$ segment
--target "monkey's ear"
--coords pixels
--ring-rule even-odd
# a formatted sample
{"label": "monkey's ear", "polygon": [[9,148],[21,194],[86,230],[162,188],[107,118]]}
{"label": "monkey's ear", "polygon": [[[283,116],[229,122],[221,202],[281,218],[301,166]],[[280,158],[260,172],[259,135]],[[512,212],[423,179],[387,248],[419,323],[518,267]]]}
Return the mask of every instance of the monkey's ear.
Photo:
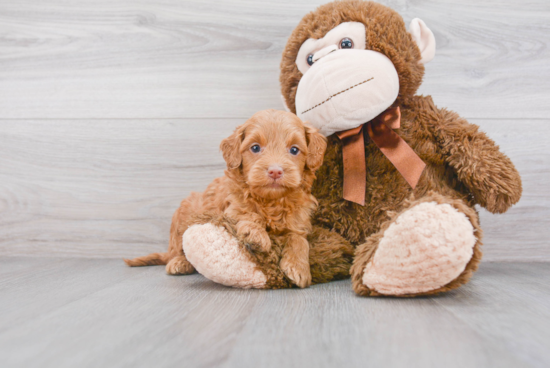
{"label": "monkey's ear", "polygon": [[322,165],[326,148],[327,148],[327,139],[315,128],[308,123],[304,123],[308,145],[308,153],[306,163],[310,170],[315,171]]}
{"label": "monkey's ear", "polygon": [[425,64],[433,59],[435,55],[436,43],[434,35],[432,31],[428,27],[425,22],[418,18],[416,18],[411,21],[409,28],[409,32],[420,50],[421,54],[421,59],[418,63]]}
{"label": "monkey's ear", "polygon": [[220,150],[222,151],[223,157],[227,164],[227,167],[229,170],[238,168],[241,164],[242,160],[242,156],[240,150],[241,144],[243,140],[244,136],[244,130],[242,126],[236,129],[232,135],[227,138],[223,139],[220,145]]}

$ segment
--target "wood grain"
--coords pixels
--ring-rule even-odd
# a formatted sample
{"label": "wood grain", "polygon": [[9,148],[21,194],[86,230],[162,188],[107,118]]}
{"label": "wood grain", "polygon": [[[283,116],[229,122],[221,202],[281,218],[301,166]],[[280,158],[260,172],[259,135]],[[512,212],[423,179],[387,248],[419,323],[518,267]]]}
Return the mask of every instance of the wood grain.
{"label": "wood grain", "polygon": [[[286,39],[301,17],[325,0],[258,2],[239,0],[164,0],[160,2],[118,0],[40,1],[34,0],[0,1],[0,255],[35,255],[93,257],[129,257],[166,249],[171,213],[191,190],[202,190],[214,177],[222,175],[224,164],[217,149],[220,140],[258,109],[281,107],[278,84],[278,64]],[[425,81],[419,92],[432,95],[437,105],[451,108],[486,130],[512,158],[524,178],[524,194],[520,203],[503,216],[495,216],[481,210],[482,225],[485,230],[485,260],[550,260],[549,231],[546,221],[550,214],[548,183],[550,179],[545,138],[549,135],[550,39],[549,25],[550,3],[545,0],[466,1],[392,0],[381,1],[397,10],[408,23],[413,17],[423,18],[435,33],[438,50],[435,60],[427,65]]]}
{"label": "wood grain", "polygon": [[201,190],[215,177],[223,175],[225,164],[218,150],[219,142],[231,132],[243,120],[124,121],[120,120],[56,121],[0,121],[0,241],[3,245],[0,255],[32,253],[36,254],[61,253],[69,256],[112,257],[130,256],[156,249],[165,251],[171,215],[181,200],[193,190]]}
{"label": "wood grain", "polygon": [[443,296],[408,299],[355,297],[348,279],[303,290],[264,291],[232,289],[215,284],[199,275],[175,277],[165,275],[162,267],[131,269],[118,260],[56,259],[36,264],[32,258],[0,258],[0,270],[7,266],[20,269],[33,263],[33,273],[14,272],[12,280],[0,287],[0,361],[4,367],[95,367],[99,366],[166,367],[180,366],[191,367],[362,367],[369,366],[408,367],[548,367],[550,356],[547,347],[550,342],[550,316],[548,312],[550,269],[547,263],[485,263],[470,284]]}
{"label": "wood grain", "polygon": [[548,357],[541,351],[546,351],[550,343],[550,330],[545,326],[544,321],[550,319],[550,311],[548,307],[550,300],[550,288],[549,284],[550,268],[547,263],[532,263],[520,264],[511,262],[499,264],[488,264],[483,266],[477,276],[473,278],[472,287],[460,289],[455,299],[445,298],[437,298],[436,302],[483,336],[509,351],[514,351],[515,355],[525,362],[534,366],[544,367],[550,363]]}
{"label": "wood grain", "polygon": [[[281,53],[288,37],[302,16],[326,1],[322,0],[264,2],[237,0],[165,0],[160,2],[119,0],[80,0],[69,3],[61,0],[0,1],[0,118],[123,118],[142,119],[208,117],[247,117],[258,110],[282,106],[279,94],[278,71]],[[431,1],[381,0],[400,12],[407,23],[414,17],[420,17],[433,29],[437,42],[437,56],[427,67],[425,82],[419,92],[433,95],[437,104],[456,110],[468,118],[546,118],[550,112],[547,93],[550,88],[550,22],[550,3],[546,0]]]}
{"label": "wood grain", "polygon": [[[202,191],[213,178],[222,175],[225,164],[218,150],[219,142],[244,120],[238,119],[183,119],[179,120],[74,120],[0,121],[0,255],[28,255],[94,257],[133,257],[167,249],[168,236],[171,217],[179,202],[192,191]],[[482,127],[511,158],[523,177],[524,193],[521,202],[504,215],[491,215],[482,209],[481,220],[485,233],[485,261],[516,260],[550,260],[550,247],[547,240],[550,236],[547,220],[550,216],[550,193],[546,186],[550,181],[549,154],[545,148],[550,131],[550,120],[519,124],[514,120],[470,120]]]}
{"label": "wood grain", "polygon": [[512,160],[522,177],[523,193],[520,202],[503,215],[494,215],[481,208],[480,215],[481,225],[484,231],[484,259],[488,261],[533,260],[550,260],[550,230],[547,225],[550,214],[550,191],[547,183],[550,183],[550,168],[548,164],[550,155],[547,151],[547,141],[550,134],[550,120],[540,120],[532,122],[525,121],[521,123],[514,120],[470,120],[472,123],[478,124],[500,147]]}
{"label": "wood grain", "polygon": [[225,166],[218,149],[219,142],[254,112],[266,108],[282,108],[278,82],[279,58],[289,34],[303,15],[329,0],[282,1],[214,0],[92,0],[0,1],[0,367],[182,366],[187,367],[334,367],[548,367],[550,338],[550,268],[547,263],[518,263],[513,260],[549,261],[550,173],[547,143],[550,132],[550,3],[546,0],[445,0],[381,0],[401,13],[406,22],[420,16],[436,34],[437,56],[428,66],[420,93],[432,95],[437,106],[452,108],[487,132],[513,160],[523,177],[524,193],[521,202],[504,215],[492,215],[481,209],[485,261],[510,261],[505,263],[484,262],[470,284],[443,296],[409,299],[355,297],[347,280],[300,290],[261,291],[228,289],[199,276],[168,277],[162,267],[130,269],[117,259],[72,259],[132,257],[166,249],[171,216],[181,200],[192,191],[201,191]]}

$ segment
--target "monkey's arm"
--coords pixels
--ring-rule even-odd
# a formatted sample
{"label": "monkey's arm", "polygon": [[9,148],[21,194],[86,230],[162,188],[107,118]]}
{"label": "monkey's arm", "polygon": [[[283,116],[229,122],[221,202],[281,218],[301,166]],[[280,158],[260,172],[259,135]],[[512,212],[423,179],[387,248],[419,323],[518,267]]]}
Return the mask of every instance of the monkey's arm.
{"label": "monkey's arm", "polygon": [[469,123],[455,113],[441,108],[439,112],[439,121],[435,129],[435,135],[449,165],[455,169],[459,179],[472,193],[476,202],[492,213],[503,213],[520,199],[522,192],[522,185],[520,175],[509,158],[500,151],[498,146],[484,133],[479,131],[479,127]]}

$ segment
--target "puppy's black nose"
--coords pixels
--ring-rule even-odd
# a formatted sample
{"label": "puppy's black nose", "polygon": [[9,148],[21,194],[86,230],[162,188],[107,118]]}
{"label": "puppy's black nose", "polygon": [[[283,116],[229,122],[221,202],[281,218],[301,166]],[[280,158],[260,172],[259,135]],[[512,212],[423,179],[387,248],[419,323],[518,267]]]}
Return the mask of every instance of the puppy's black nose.
{"label": "puppy's black nose", "polygon": [[269,177],[275,180],[280,178],[283,174],[283,170],[280,166],[276,165],[272,165],[269,167],[267,172]]}

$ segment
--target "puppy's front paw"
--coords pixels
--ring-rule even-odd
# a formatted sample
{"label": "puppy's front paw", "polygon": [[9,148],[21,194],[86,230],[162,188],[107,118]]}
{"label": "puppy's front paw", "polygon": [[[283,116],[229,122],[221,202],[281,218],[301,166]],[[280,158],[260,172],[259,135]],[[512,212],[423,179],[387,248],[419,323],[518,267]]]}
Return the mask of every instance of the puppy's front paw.
{"label": "puppy's front paw", "polygon": [[247,228],[246,230],[242,231],[240,235],[243,239],[245,243],[249,246],[251,250],[255,251],[268,252],[271,248],[271,241],[266,231],[262,229],[256,228]]}
{"label": "puppy's front paw", "polygon": [[309,263],[303,262],[292,261],[287,257],[283,257],[280,263],[280,267],[288,278],[290,278],[297,286],[301,288],[305,288],[311,285],[312,280]]}

